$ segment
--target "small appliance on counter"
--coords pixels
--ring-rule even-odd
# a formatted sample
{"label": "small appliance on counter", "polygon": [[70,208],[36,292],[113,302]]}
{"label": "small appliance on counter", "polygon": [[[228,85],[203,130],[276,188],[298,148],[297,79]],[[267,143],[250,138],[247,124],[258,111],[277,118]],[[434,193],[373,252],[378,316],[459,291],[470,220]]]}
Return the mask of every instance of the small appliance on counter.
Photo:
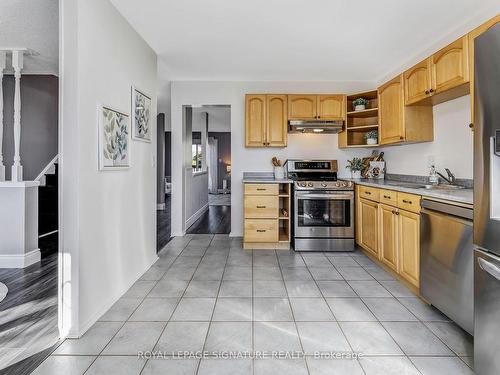
{"label": "small appliance on counter", "polygon": [[293,246],[295,251],[354,251],[354,183],[337,179],[337,160],[287,160],[286,165],[288,178],[294,180],[293,189]]}

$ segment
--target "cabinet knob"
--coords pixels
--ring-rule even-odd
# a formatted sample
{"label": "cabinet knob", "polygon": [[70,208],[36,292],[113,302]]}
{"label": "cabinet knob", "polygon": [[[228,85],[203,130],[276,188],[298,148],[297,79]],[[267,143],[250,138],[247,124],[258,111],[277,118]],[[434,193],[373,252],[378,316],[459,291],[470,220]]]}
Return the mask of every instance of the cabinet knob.
{"label": "cabinet knob", "polygon": [[403,203],[410,204],[412,204],[412,201],[408,201],[410,200],[403,199],[403,201],[402,199]]}
{"label": "cabinet knob", "polygon": [[427,95],[431,92],[428,90],[426,90],[425,93]]}
{"label": "cabinet knob", "polygon": [[322,118],[320,117],[322,116],[317,116],[318,119]]}
{"label": "cabinet knob", "polygon": [[470,129],[474,129],[474,124],[472,123],[470,123],[469,126]]}
{"label": "cabinet knob", "polygon": [[435,92],[433,91],[435,90],[431,88],[429,91],[431,93]]}
{"label": "cabinet knob", "polygon": [[265,230],[257,229],[256,232],[260,233],[264,233],[267,231]]}
{"label": "cabinet knob", "polygon": [[264,209],[267,207],[265,206],[261,206],[257,205],[256,208],[260,209]]}

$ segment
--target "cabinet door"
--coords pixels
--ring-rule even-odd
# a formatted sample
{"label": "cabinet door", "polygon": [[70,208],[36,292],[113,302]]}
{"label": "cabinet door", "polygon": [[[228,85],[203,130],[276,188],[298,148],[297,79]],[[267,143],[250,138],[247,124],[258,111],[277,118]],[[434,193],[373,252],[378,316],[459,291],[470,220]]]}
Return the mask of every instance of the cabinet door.
{"label": "cabinet door", "polygon": [[469,73],[470,89],[471,111],[471,124],[475,123],[474,122],[474,73],[474,42],[475,38],[491,28],[493,26],[500,22],[500,14],[481,25],[472,31],[468,35],[469,61]]}
{"label": "cabinet door", "polygon": [[417,214],[402,210],[400,210],[398,215],[399,237],[398,249],[399,265],[399,272],[402,277],[417,287],[419,287],[420,235],[420,216]]}
{"label": "cabinet door", "polygon": [[428,97],[431,93],[431,72],[430,59],[426,59],[408,70],[404,74],[405,105],[416,103]]}
{"label": "cabinet door", "polygon": [[279,238],[279,225],[277,219],[244,219],[244,242],[273,243],[278,242]]}
{"label": "cabinet door", "polygon": [[468,38],[464,36],[437,52],[431,57],[432,61],[432,72],[433,88],[437,94],[465,83],[469,81],[468,54]]}
{"label": "cabinet door", "polygon": [[361,227],[360,229],[361,245],[375,256],[378,257],[378,203],[372,202],[364,199],[360,199],[360,205]]}
{"label": "cabinet door", "polygon": [[267,146],[278,147],[285,147],[287,144],[287,95],[266,95],[267,109]]}
{"label": "cabinet door", "polygon": [[379,224],[380,228],[379,233],[379,248],[380,258],[382,262],[392,269],[397,272],[398,266],[397,260],[398,232],[398,222],[396,212],[397,214],[396,208],[382,204],[380,204],[379,207]]}
{"label": "cabinet door", "polygon": [[318,108],[317,113],[319,119],[330,120],[343,120],[345,116],[345,103],[346,97],[343,95],[319,95],[317,99]]}
{"label": "cabinet door", "polygon": [[405,140],[404,117],[403,92],[402,89],[402,74],[382,86],[378,89],[379,107],[379,132],[379,143],[384,144],[397,143]]}
{"label": "cabinet door", "polygon": [[267,129],[266,120],[267,119],[266,112],[266,95],[246,95],[245,99],[246,103],[246,114],[245,129],[246,133],[245,138],[245,147],[264,147],[267,141],[266,136],[266,127]]}
{"label": "cabinet door", "polygon": [[288,119],[297,120],[305,119],[303,120],[313,119],[317,118],[317,95],[288,95]]}

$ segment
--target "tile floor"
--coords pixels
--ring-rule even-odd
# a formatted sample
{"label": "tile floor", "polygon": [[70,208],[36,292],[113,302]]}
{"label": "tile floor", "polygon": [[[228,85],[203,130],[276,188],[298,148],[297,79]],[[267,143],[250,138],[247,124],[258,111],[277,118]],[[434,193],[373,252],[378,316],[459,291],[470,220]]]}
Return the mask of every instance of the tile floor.
{"label": "tile floor", "polygon": [[[80,340],[67,339],[34,373],[71,375],[90,374],[181,374],[185,375],[284,374],[367,374],[472,374],[472,339],[439,312],[423,303],[406,288],[359,251],[352,253],[297,253],[285,251],[242,250],[241,239],[231,239],[225,235],[190,235],[174,238],[159,254],[159,259]],[[173,358],[171,354],[163,359],[139,358],[136,352],[153,350],[168,353],[183,351],[195,352],[204,350],[217,352],[238,351],[280,351],[306,353],[298,358],[278,359],[274,358],[260,359]],[[318,359],[313,356],[317,353],[361,352],[361,359]]]}

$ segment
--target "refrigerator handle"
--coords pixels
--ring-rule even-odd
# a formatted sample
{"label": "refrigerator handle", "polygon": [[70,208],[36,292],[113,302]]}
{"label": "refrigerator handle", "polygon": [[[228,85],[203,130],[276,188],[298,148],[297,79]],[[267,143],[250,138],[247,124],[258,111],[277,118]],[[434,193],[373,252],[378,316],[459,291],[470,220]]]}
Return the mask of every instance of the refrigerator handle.
{"label": "refrigerator handle", "polygon": [[497,279],[498,280],[500,280],[500,270],[498,267],[482,258],[478,258],[478,262],[479,266],[481,269]]}

